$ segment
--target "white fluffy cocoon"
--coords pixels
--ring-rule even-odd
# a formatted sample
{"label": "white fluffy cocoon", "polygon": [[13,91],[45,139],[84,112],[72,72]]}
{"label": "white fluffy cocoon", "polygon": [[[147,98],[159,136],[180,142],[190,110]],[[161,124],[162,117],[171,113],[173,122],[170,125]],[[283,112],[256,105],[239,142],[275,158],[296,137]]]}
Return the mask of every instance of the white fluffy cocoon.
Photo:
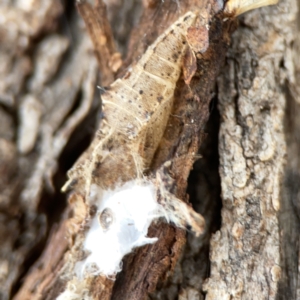
{"label": "white fluffy cocoon", "polygon": [[[96,214],[91,220],[89,229],[84,242],[84,249],[90,252],[89,256],[82,262],[77,263],[76,268],[77,277],[82,278],[86,273],[95,275],[100,274],[111,276],[121,270],[121,261],[124,256],[132,251],[133,248],[147,244],[156,242],[158,238],[151,238],[147,237],[148,228],[153,220],[165,215],[163,210],[156,200],[156,190],[153,183],[149,182],[131,181],[120,188],[110,191],[103,191],[97,185],[92,185],[90,196],[91,203],[96,205],[98,209]],[[107,226],[101,226],[100,215],[102,214],[101,218]],[[101,213],[105,210],[109,212],[108,216]]]}

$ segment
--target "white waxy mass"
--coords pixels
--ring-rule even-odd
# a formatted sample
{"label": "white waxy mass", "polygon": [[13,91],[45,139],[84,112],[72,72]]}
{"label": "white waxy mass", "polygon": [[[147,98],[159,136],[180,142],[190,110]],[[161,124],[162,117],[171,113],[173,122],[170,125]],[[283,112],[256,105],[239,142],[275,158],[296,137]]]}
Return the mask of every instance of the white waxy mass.
{"label": "white waxy mass", "polygon": [[90,202],[97,206],[97,212],[91,220],[89,225],[90,227],[86,235],[83,247],[90,254],[84,261],[77,263],[76,270],[77,275],[82,278],[86,272],[93,275],[100,274],[108,276],[115,274],[121,270],[121,261],[124,256],[132,251],[133,248],[147,244],[156,242],[158,238],[151,238],[147,237],[148,228],[153,220],[164,216],[164,209],[156,202],[156,190],[152,182],[143,182],[136,180],[127,183],[123,186],[114,190],[104,191],[96,185],[91,185]]}

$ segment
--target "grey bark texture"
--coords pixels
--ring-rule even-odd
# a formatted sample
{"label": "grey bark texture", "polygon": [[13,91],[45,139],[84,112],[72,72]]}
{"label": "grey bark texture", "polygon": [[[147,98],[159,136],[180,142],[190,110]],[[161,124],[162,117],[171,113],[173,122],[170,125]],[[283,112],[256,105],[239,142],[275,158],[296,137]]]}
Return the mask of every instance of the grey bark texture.
{"label": "grey bark texture", "polygon": [[293,23],[297,9],[296,3],[281,2],[275,9],[269,8],[247,14],[243,18],[243,24],[234,35],[227,59],[226,76],[221,76],[218,81],[220,122],[219,143],[222,208],[222,225],[220,230],[212,236],[210,253],[211,265],[211,275],[205,286],[207,293],[207,299],[228,299],[232,296],[236,299],[275,299],[278,294],[278,284],[282,273],[280,236],[284,233],[286,224],[280,224],[279,217],[283,212],[281,208],[282,204],[281,183],[283,178],[287,149],[284,131],[284,122],[287,92],[286,83],[294,77],[289,66],[293,65],[290,46],[294,39]]}
{"label": "grey bark texture", "polygon": [[[298,2],[294,0],[283,0],[276,6],[258,9],[239,17],[237,28],[231,37],[231,43],[222,69],[211,95],[210,117],[204,129],[206,136],[199,150],[201,157],[195,164],[190,176],[187,189],[192,205],[206,219],[206,232],[197,238],[188,232],[184,249],[175,248],[177,264],[159,280],[153,291],[147,295],[147,299],[300,299],[299,217],[300,209],[300,87],[300,51]],[[10,1],[2,0],[0,6],[0,176],[0,299],[55,299],[56,291],[64,291],[57,280],[61,275],[62,262],[71,239],[65,232],[69,225],[68,220],[74,213],[69,209],[72,199],[60,193],[67,171],[90,143],[94,132],[100,104],[98,87],[99,81],[98,66],[91,41],[73,3],[56,0]],[[175,11],[178,15],[188,7],[181,1],[115,1],[106,1],[109,18],[119,50],[126,59],[124,65],[139,58],[133,54],[142,52],[148,41],[153,41],[149,27],[143,41],[134,38],[139,32],[138,24],[144,10],[152,8],[154,17],[162,10],[167,17]],[[118,281],[113,290],[114,299],[121,299],[122,281]],[[104,288],[113,289],[113,284],[106,280]],[[166,23],[159,24],[163,30],[170,22],[166,16]],[[183,232],[176,235],[178,240],[184,241]],[[134,259],[130,257],[125,264],[129,265]]]}

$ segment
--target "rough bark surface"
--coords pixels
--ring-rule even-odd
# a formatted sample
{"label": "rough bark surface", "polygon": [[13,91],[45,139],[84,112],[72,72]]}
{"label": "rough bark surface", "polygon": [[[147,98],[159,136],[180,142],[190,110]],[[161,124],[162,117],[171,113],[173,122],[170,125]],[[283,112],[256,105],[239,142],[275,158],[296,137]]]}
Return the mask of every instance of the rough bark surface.
{"label": "rough bark surface", "polygon": [[284,113],[286,105],[286,92],[287,68],[292,62],[289,53],[291,44],[294,40],[294,32],[291,22],[295,21],[297,8],[295,2],[280,3],[276,8],[267,8],[245,15],[242,20],[243,24],[234,36],[232,45],[227,57],[227,76],[220,76],[218,83],[219,110],[221,118],[219,136],[220,172],[223,204],[221,230],[212,236],[210,253],[211,265],[211,275],[205,286],[207,299],[230,299],[230,297],[248,299],[275,299],[282,270],[280,252],[280,226],[279,221],[281,201],[280,192],[284,166],[286,159],[286,143],[284,135]]}
{"label": "rough bark surface", "polygon": [[[241,17],[237,29],[231,38],[231,47],[227,50],[233,25],[232,21],[224,22],[222,16],[215,16],[210,31],[210,49],[198,61],[198,66],[189,90],[182,79],[178,84],[173,112],[159,150],[153,163],[153,169],[168,158],[174,158],[171,170],[177,184],[177,196],[187,201],[186,188],[193,206],[206,219],[206,231],[200,238],[164,223],[153,224],[148,235],[160,237],[158,243],[138,249],[124,259],[123,270],[114,281],[100,276],[88,283],[88,290],[83,298],[94,299],[300,299],[299,254],[299,136],[300,90],[297,84],[300,80],[299,45],[299,25],[296,21],[298,5],[295,0],[284,0],[277,6],[256,10]],[[117,47],[123,57],[123,64],[110,39],[106,56],[114,58],[103,62],[94,48],[81,18],[75,9],[75,3],[41,0],[4,2],[0,4],[1,21],[0,26],[0,215],[0,299],[55,299],[64,289],[71,272],[65,263],[71,254],[70,247],[75,241],[74,234],[82,229],[76,218],[84,213],[83,202],[78,195],[71,194],[68,200],[60,191],[67,171],[88,145],[94,132],[100,106],[98,84],[108,84],[123,73],[167,27],[188,10],[205,8],[208,1],[107,1],[107,12]],[[194,164],[194,154],[200,145],[201,158]],[[226,62],[216,84],[215,80],[225,61],[227,52]],[[211,0],[212,10],[221,4]]]}

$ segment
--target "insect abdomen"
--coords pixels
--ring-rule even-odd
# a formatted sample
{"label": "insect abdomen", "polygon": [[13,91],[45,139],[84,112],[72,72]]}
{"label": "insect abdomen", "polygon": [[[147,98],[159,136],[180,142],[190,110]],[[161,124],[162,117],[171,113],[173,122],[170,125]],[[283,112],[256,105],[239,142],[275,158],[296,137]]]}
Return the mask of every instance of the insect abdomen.
{"label": "insect abdomen", "polygon": [[102,96],[104,121],[94,141],[90,147],[89,154],[85,160],[77,163],[69,173],[69,180],[64,189],[74,181],[85,181],[86,185],[85,189],[88,193],[90,184],[94,183],[106,188],[111,187],[118,182],[124,182],[135,178],[149,167],[166,127],[167,122],[172,109],[174,91],[182,69],[182,60],[188,46],[186,38],[187,29],[196,22],[197,13],[188,12],[170,27],[150,46],[137,64],[121,79],[117,79],[106,91]]}
{"label": "insect abdomen", "polygon": [[[172,105],[164,105],[165,102],[173,101],[174,90],[182,69],[182,59],[185,53],[187,45],[186,36],[186,32],[189,27],[195,23],[196,17],[195,13],[189,12],[182,17],[173,25],[150,46],[140,60],[124,78],[116,80],[102,97],[104,108],[104,114],[107,121],[115,130],[123,134],[130,139],[138,138],[142,131],[147,129],[148,124],[154,127],[154,135],[157,127],[159,132],[163,131],[161,127],[166,125],[166,122],[161,122],[161,120],[168,118]],[[164,110],[159,115],[158,110]]]}

